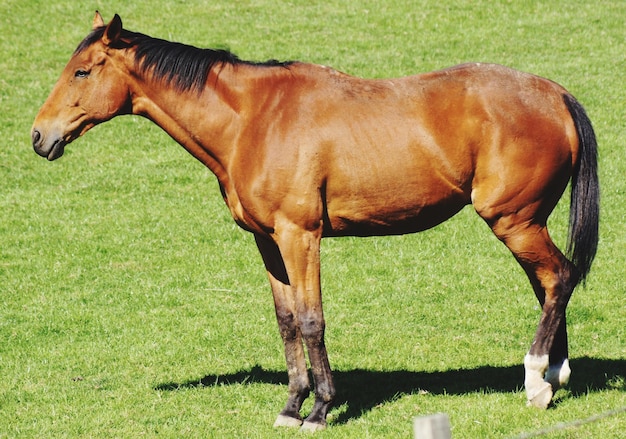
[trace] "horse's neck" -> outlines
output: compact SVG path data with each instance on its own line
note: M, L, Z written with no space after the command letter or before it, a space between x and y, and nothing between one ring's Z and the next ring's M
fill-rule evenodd
M247 122L254 120L258 110L254 99L264 100L263 93L274 93L273 87L265 87L264 92L259 93L257 85L264 72L255 70L250 66L225 66L222 70L210 72L205 90L200 94L195 91L181 92L157 82L147 80L138 82L133 99L133 113L147 117L162 128L188 151L212 171L218 179L226 203L236 221L243 227L252 227L246 221L244 212L237 189L229 172L233 161L242 148L249 147L238 140L246 127ZM246 74L247 67L251 68L252 74Z
M212 170L221 182L228 179L225 174L232 151L232 147L239 129L237 125L239 121L237 110L233 104L236 91L220 78L218 89L211 83L215 78L212 72L205 90L200 94L194 90L181 92L162 81L155 81L149 78L141 79L133 86L133 113L146 117L157 124L196 158Z

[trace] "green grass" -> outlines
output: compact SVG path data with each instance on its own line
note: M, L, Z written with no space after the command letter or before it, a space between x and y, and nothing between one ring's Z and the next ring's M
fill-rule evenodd
M145 1L123 2L6 0L0 4L0 390L0 437L292 437L299 434L270 427L286 399L286 372L269 288L251 236L235 227L222 203L214 177L155 126L137 117L119 118L95 129L69 147L61 160L50 164L33 153L29 138L30 124L75 47L90 29L93 10L99 8L107 20L117 11L130 29L199 46L227 47L245 59L297 59L330 65L358 76L377 77L406 75L468 61L496 62L549 77L566 86L585 105L599 136L602 192L601 246L586 288L577 291L568 309L573 374L570 389L559 391L555 408L541 412L524 407L522 360L538 322L539 310L524 274L506 250L469 208L438 228L416 235L389 238L325 240L321 249L328 346L339 392L337 405L330 413L331 427L317 436L347 438L410 437L412 417L439 412L449 413L455 438L508 437L626 406L626 310L624 306L626 253L626 160L623 146L626 133L626 3L615 1L424 1L411 7L400 1L294 2ZM620 437L626 427L624 413L570 431L550 434L550 438ZM562 246L566 232L567 206L564 201L551 218L552 233Z

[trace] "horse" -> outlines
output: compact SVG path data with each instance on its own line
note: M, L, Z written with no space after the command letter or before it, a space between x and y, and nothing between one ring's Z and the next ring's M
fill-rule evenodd
M586 280L598 247L599 185L597 173L597 143L592 125L582 105L561 86L550 80L495 64L470 63L408 77L389 79L361 79L324 66L300 62L246 62L228 51L204 49L151 37L125 29L117 13L107 25L97 11L89 35L80 43L36 117L30 134L35 152L51 161L62 156L67 145L100 123L125 114L142 115L155 123L215 174L225 203L237 224L253 234L270 282L279 330L284 348L288 379L288 398L274 425L313 430L323 429L336 392L324 340L325 326L320 285L320 242L325 237L399 235L432 228L470 205L511 252L525 272L541 307L541 317L531 345L524 357L524 383L528 405L547 409L557 389L567 384L570 376L565 310L575 287ZM565 254L558 249L548 233L547 219L571 182L568 240ZM306 419L299 412L311 389L305 354L305 346L313 379L314 403Z

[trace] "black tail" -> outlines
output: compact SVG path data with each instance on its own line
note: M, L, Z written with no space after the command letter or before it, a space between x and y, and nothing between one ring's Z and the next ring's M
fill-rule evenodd
M597 144L595 134L591 123L582 105L572 95L566 94L563 97L575 124L579 140L579 157L572 178L569 225L566 255L573 263L579 271L580 276L578 282L584 282L596 254L599 236L599 182L597 172Z

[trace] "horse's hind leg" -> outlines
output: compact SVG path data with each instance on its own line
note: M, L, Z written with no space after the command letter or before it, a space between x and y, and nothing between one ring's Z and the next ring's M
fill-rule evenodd
M552 347L549 353L549 366L544 379L548 383L552 386L552 390L555 391L563 387L568 383L571 372L568 359L568 341L566 325L566 315L564 314L557 329ZM537 298L543 310L545 302L545 292L542 286L535 278L532 283ZM531 357L527 357L528 361L532 362ZM530 274L529 278L533 279Z
M550 352L549 365L548 371L546 372L545 381L551 384L553 391L555 391L567 385L571 374L571 370L569 366L568 355L568 345L566 325L566 316L564 315L561 323L557 331L553 348Z
M545 408L549 405L555 390L568 382L570 372L567 357L566 308L576 282L576 274L572 264L564 256L552 241L545 226L523 220L515 214L500 217L491 224L493 232L507 245L527 274L542 308L542 315L533 342L524 362L525 370L525 386L529 405Z

